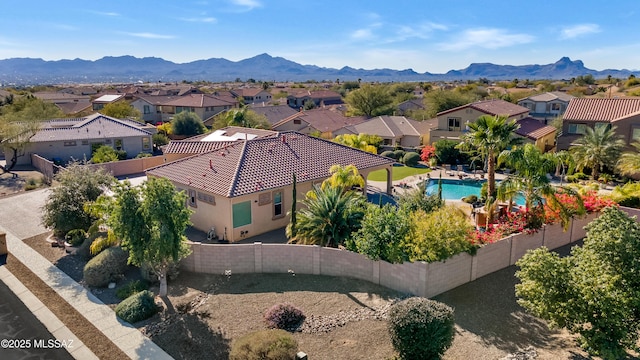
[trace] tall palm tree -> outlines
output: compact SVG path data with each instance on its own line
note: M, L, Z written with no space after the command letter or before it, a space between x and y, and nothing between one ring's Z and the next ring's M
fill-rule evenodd
M552 153L542 153L534 144L526 144L511 150L503 151L498 158L498 164L504 163L515 171L498 184L498 199L503 200L512 198L514 194L521 194L525 200L525 206L527 210L537 209L542 210L546 200L552 208L559 209L562 223L566 225L571 215L570 211L556 196L556 189L551 183L547 173L554 171L559 159ZM583 205L581 199L577 196L578 212L583 212ZM569 189L563 188L564 192L574 193Z
M521 143L523 139L512 136L519 127L515 120L509 121L507 117L503 116L495 116L483 115L474 122L469 124L469 132L463 135L461 146L477 150L486 158L487 162L488 192L488 196L493 196L496 190L495 185L495 178L496 156L503 150L511 146Z
M355 165L350 165L342 166L338 164L331 166L329 170L331 177L322 182L322 188L330 187L334 187L342 189L342 191L350 190L353 186L357 186L364 187L364 180L362 176L361 177L358 170Z
M298 212L295 237L291 238L290 242L305 244L316 244L324 246L336 247L343 244L353 231L357 230L364 215L364 198L361 194L351 191L344 192L341 188L331 186L323 188L317 186L312 190L313 196L308 196L302 201L303 209Z
M594 128L586 127L585 134L575 142L569 150L575 160L576 166L581 171L587 168L591 168L593 179L598 179L599 174L605 165L615 165L625 144L623 140L618 137L615 132L616 127L601 126Z
M625 175L632 175L640 172L640 142L635 142L631 145L637 150L624 152L620 157L617 163L616 167L620 174Z

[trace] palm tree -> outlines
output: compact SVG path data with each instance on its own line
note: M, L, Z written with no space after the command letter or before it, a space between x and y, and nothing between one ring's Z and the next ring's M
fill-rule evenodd
M577 168L581 171L587 168L592 169L592 178L597 179L604 166L610 164L615 164L621 152L625 145L623 140L618 137L615 132L616 127L601 126L594 128L586 127L585 134L573 144L569 151L572 155L575 161Z
M516 193L524 196L527 211L535 209L542 210L546 200L552 208L559 209L562 222L566 225L571 215L570 211L556 196L556 189L551 183L548 173L554 170L558 162L558 158L554 154L548 153L542 153L534 144L526 144L513 150L503 151L498 158L498 164L504 163L515 171L499 183L498 190L498 199L503 201L507 198L511 200ZM583 205L581 200L578 196L577 201L579 207L578 212L583 212ZM564 192L574 194L572 190L563 188Z
M468 123L469 132L462 136L462 147L474 148L482 154L487 159L488 195L492 197L495 193L495 163L497 154L501 151L509 147L520 143L523 139L512 136L519 127L515 120L509 121L505 116L494 116L482 115L473 123Z
M329 170L331 177L322 182L322 188L332 187L341 189L343 191L351 190L352 187L357 186L364 187L364 180L362 176L361 177L358 170L355 165L342 166L337 164L331 166Z
M573 158L569 152L565 150L561 150L563 151L556 152L554 156L555 156L557 162L556 169L556 176L560 176L560 186L562 186L565 175L569 172L573 171L574 163Z
M316 244L324 246L336 247L343 244L350 235L359 228L360 222L364 215L364 199L361 194L350 191L345 192L339 187L327 187L323 188L315 186L312 191L313 196L308 196L302 201L303 209L297 213L296 235L289 241L304 244Z
M624 152L620 157L617 163L616 167L620 174L625 175L632 175L640 172L640 142L635 142L631 145L637 150L633 151Z

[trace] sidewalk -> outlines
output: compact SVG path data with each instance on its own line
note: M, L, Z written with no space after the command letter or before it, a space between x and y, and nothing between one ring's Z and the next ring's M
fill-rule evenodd
M0 211L5 217L0 220L0 231L6 233L8 249L13 256L28 267L37 276L47 284L115 344L119 348L132 359L172 359L169 355L133 326L117 318L113 311L90 292L52 264L29 246L22 242L22 238L26 238L47 231L33 219L40 213L37 203L45 201L41 198L44 193L40 191L15 197L0 199ZM59 319L46 316L43 322L45 326L59 328ZM29 217L23 217L27 211L24 204L29 204L32 208ZM7 280L17 286L19 293L23 293L17 280ZM82 359L89 358L94 354L89 351L86 356L77 356ZM64 333L60 340L69 339L70 334ZM39 306L39 300L35 299L35 306ZM5 274L3 280L12 278Z

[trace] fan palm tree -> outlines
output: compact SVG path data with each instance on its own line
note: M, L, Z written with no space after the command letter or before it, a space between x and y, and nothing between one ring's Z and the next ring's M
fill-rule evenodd
M483 115L477 119L474 123L469 123L469 132L463 135L462 140L461 147L465 148L475 149L481 153L487 162L488 195L493 196L496 190L495 185L495 179L496 157L501 151L511 146L521 143L523 139L512 136L519 127L515 120L509 121L505 116L495 116Z
M551 207L559 210L561 220L566 227L571 215L571 209L567 208L556 196L556 190L547 175L556 168L558 161L557 157L550 153L542 153L534 144L526 144L511 150L503 151L498 158L498 164L504 163L515 171L498 184L498 199L503 201L507 198L511 200L515 193L523 196L525 200L525 209L530 210L535 209L542 210L546 200ZM577 196L578 212L583 212L584 208L581 199L572 190L563 188L563 191Z
M616 127L601 126L594 128L586 127L585 134L573 144L569 151L572 155L575 161L577 169L581 171L587 168L592 169L592 178L597 179L599 174L605 165L612 165L616 163L621 152L625 145L623 140L618 137L615 132Z
M302 201L303 209L297 212L296 235L289 241L304 244L316 244L324 246L336 247L343 244L350 235L359 228L360 222L364 215L364 199L361 194L350 191L344 191L339 187L327 187L323 188L315 186L312 191L313 196L308 196Z
M635 142L631 144L637 150L633 151L624 152L620 157L617 163L616 167L620 174L625 175L632 175L640 172L640 142Z

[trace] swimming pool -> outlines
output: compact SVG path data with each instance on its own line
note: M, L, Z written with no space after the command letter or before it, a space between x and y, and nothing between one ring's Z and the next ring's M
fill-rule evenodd
M473 179L469 180L464 180L442 179L442 198L446 200L460 200L464 197L471 195L475 195L480 199L480 190L482 186L487 180L477 180ZM427 184L426 191L427 195L437 194L438 190L438 179L431 179ZM524 205L525 201L519 194L514 200L517 205Z

